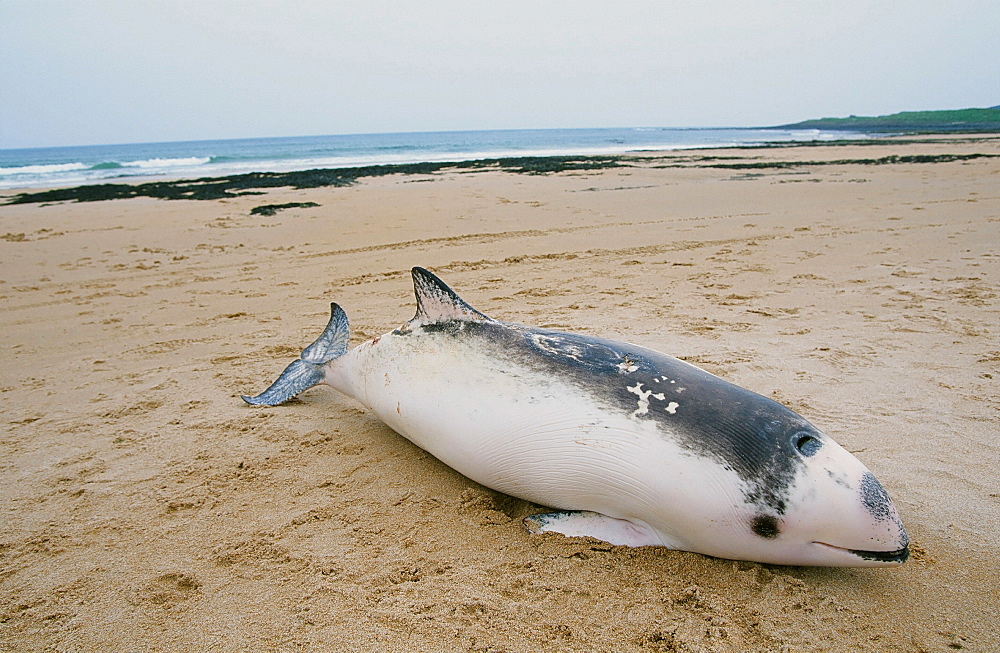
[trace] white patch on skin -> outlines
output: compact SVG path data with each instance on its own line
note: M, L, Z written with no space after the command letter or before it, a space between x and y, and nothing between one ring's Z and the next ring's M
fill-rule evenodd
M654 393L650 390L644 391L642 388L643 384L640 382L633 387L627 387L628 391L639 396L637 409L633 412L633 416L637 417L649 413L649 398L652 397L661 401L665 399L664 393Z
M542 350L556 355L563 356L579 361L585 360L587 352L585 348L574 345L563 343L560 339L547 336L544 334L530 334L531 340Z
M665 411L671 414L676 414L676 411L679 406L678 402L669 402L667 406L665 407Z
M638 370L638 366L637 366L630 360L627 358L617 365L617 368L620 374L625 374L633 372Z
M673 379L669 379L663 375L662 377L654 378L653 381L658 383L665 381L669 381L670 384L675 385L677 381ZM674 390L678 393L682 392L687 388L679 387Z

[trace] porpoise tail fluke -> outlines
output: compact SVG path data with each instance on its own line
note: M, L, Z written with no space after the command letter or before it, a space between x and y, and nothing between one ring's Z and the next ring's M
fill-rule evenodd
M318 339L304 350L298 360L293 361L265 391L253 397L240 396L247 404L273 406L285 402L303 391L323 382L325 378L324 364L347 353L350 334L348 319L343 309L337 303L331 303L331 317L325 329Z

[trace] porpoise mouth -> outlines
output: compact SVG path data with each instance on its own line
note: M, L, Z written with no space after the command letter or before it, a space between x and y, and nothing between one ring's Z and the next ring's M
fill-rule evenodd
M900 549L892 551L874 551L850 549L832 545L822 542L813 542L816 544L846 552L854 555L866 560L889 563L902 563L909 559L910 553L908 545Z

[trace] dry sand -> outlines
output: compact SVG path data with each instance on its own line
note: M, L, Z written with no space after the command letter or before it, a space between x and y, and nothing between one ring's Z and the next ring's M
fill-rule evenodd
M133 200L0 207L0 396L4 405L0 461L0 650L698 651L878 651L997 650L1000 578L1000 448L998 444L1000 159L882 165L841 164L753 170L698 168L688 152L637 167L534 176L489 171L375 178L349 188L281 190L219 202ZM657 548L627 549L590 540L525 534L519 520L537 507L479 487L408 443L351 400L323 387L272 410L246 407L237 395L261 390L323 328L331 299L346 307L359 341L396 327L414 314L408 269L415 264L435 270L476 308L503 319L623 339L676 355L792 407L851 450L874 471L895 499L914 543L911 562L893 569L794 568L723 560ZM821 161L903 154L1000 153L1000 139L982 137L901 144L697 152L752 160ZM257 204L308 201L321 205L262 218L248 215Z

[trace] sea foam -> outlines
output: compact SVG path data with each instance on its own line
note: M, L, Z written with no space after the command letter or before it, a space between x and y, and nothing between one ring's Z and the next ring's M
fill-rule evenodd
M0 167L0 175L41 175L68 172L87 169L88 165L78 162L70 162L72 163L48 164L40 164L5 167Z
M165 168L187 167L203 165L210 162L211 157L184 157L180 158L156 158L132 161L122 163L122 167L136 167L144 169Z

